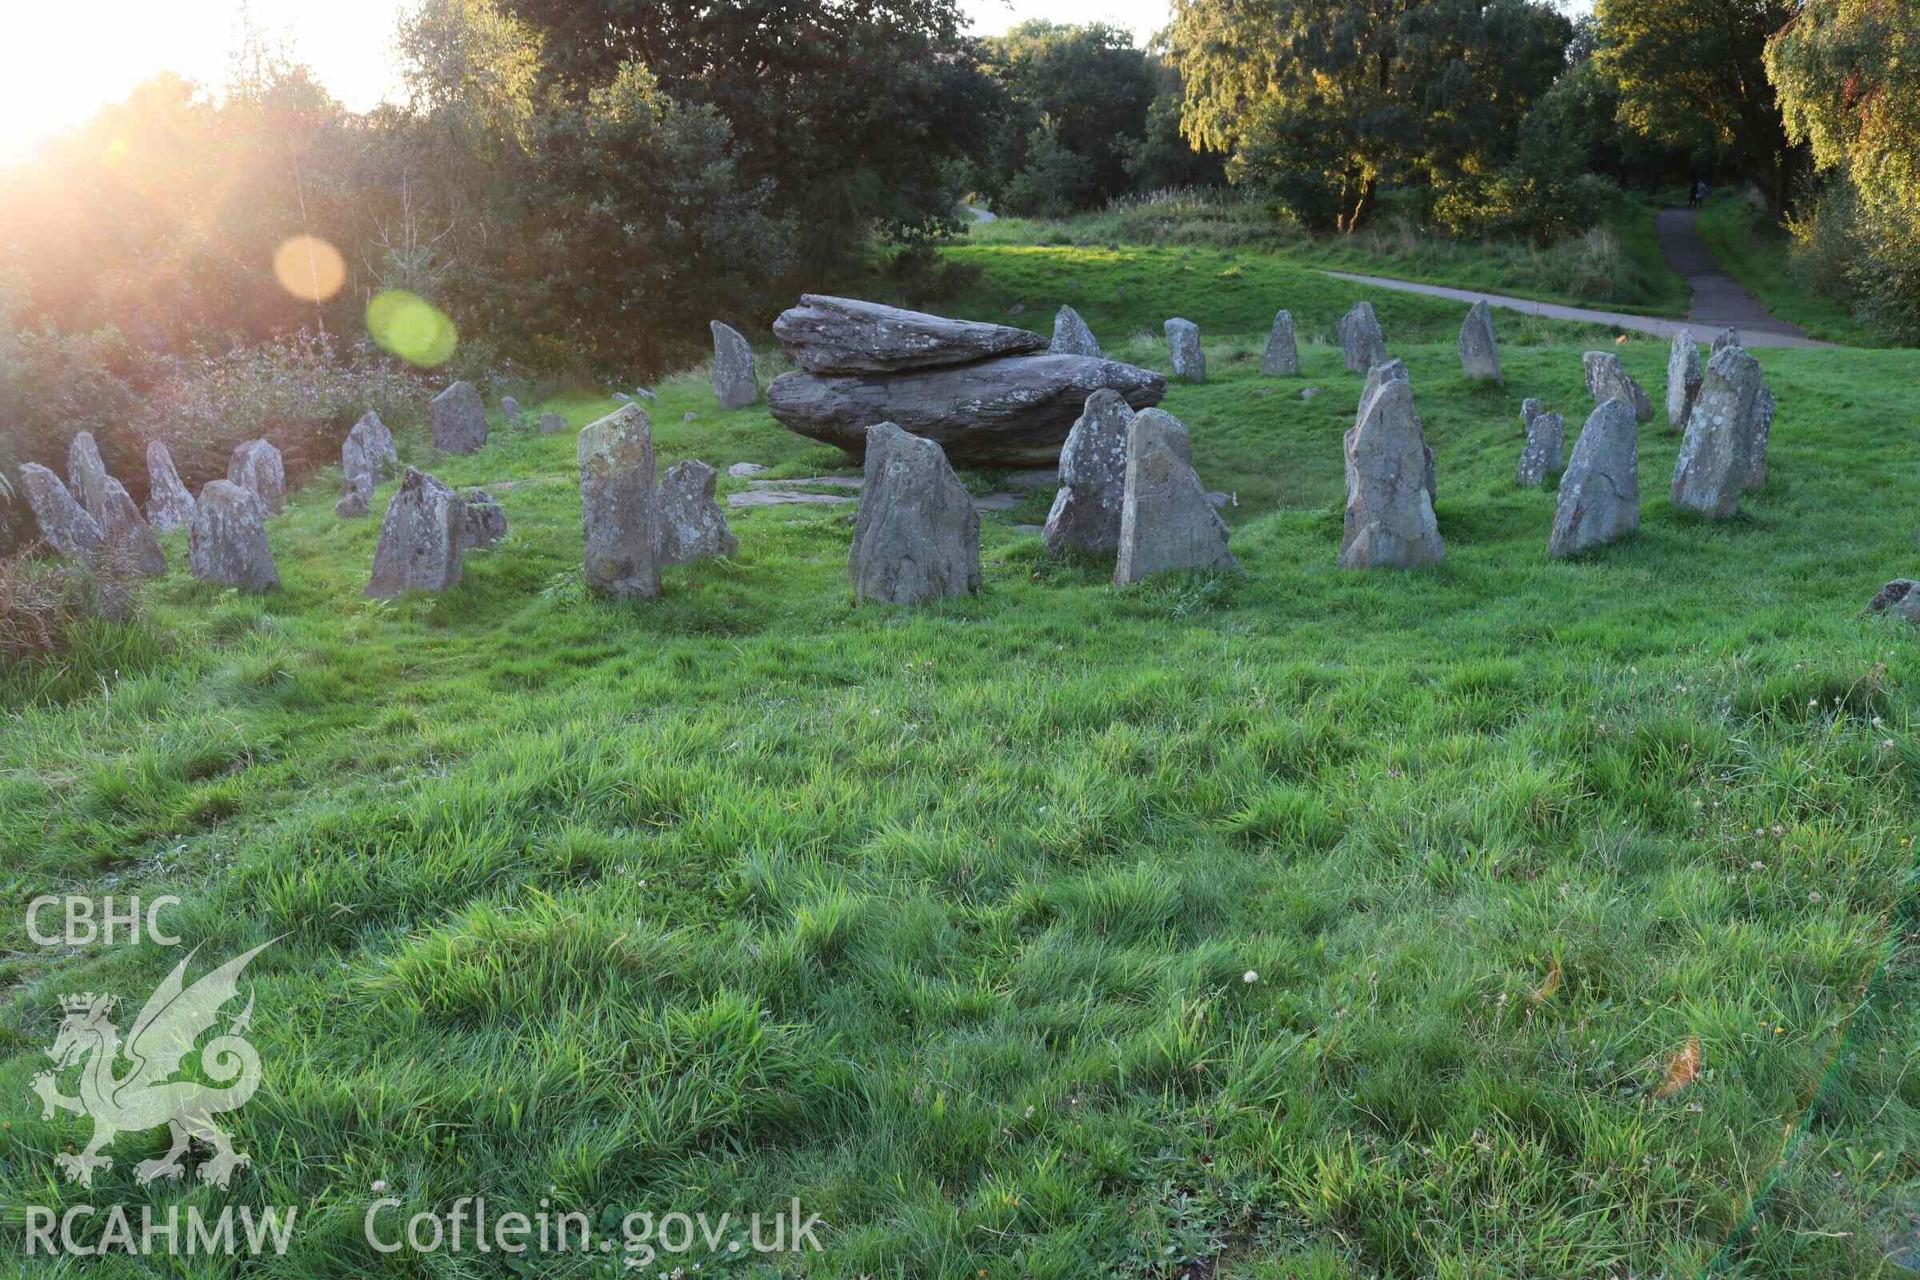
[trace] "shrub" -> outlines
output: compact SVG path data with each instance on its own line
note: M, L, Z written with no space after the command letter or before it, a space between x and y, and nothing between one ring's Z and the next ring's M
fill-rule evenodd
M132 593L125 578L111 577L105 592L91 574L65 564L37 557L29 550L0 559L0 658L13 662L52 657L63 651L75 629L88 616L109 611L122 620L132 612Z
M1793 240L1789 269L1803 286L1845 305L1853 305L1857 292L1851 268L1862 259L1866 249L1859 230L1857 194L1850 181L1840 180L1815 193L1804 194L1786 223Z

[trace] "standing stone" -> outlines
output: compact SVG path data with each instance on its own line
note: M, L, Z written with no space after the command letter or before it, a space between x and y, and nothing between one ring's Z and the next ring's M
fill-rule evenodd
M1716 356L1722 351L1730 347L1739 347L1743 346L1738 330L1730 326L1716 337L1712 345L1709 357Z
M1464 373L1469 381L1500 383L1503 378L1490 306L1484 299L1474 303L1464 321L1458 337L1457 346Z
M516 397L509 395L502 397L501 406L503 419L510 425L517 425L521 415L521 407Z
M1276 314L1260 366L1261 375L1271 377L1290 377L1299 375L1300 366L1293 319L1289 310L1282 309Z
M229 480L215 480L204 487L199 496L190 533L189 569L194 578L256 594L279 590L280 582L264 524L264 509L255 493Z
M116 567L149 578L163 577L166 572L166 560L153 532L124 486L108 474L103 479L102 515L98 522L105 542L106 552Z
M1676 463L1670 496L1674 505L1719 519L1733 516L1751 475L1751 453L1763 416L1764 382L1758 361L1738 345L1725 347L1711 358Z
M67 481L71 494L97 523L104 522L109 474L91 433L83 430L77 433L70 443L68 456Z
M1228 548L1229 530L1190 464L1190 437L1184 425L1161 409L1147 409L1134 416L1126 428L1126 453L1120 530L1114 584L1125 587L1157 573L1185 570L1232 570L1239 564Z
M1632 408L1639 422L1649 421L1653 413L1652 403L1644 389L1628 374L1617 355L1611 352L1589 351L1584 354L1584 365L1587 388L1597 403L1610 399L1624 399Z
M1639 498L1637 472L1637 416L1631 403L1618 398L1603 401L1588 419L1575 446L1569 466L1562 478L1547 554L1556 558L1568 557L1636 532L1639 521Z
M1521 454L1516 473L1516 484L1522 487L1539 487L1550 473L1562 467L1564 442L1564 419L1561 414L1541 412L1534 415L1527 423L1527 442Z
M284 510L286 486L283 461L279 450L265 439L257 439L237 445L230 455L227 480L254 494L268 515L277 514Z
M462 539L464 550L489 550L501 543L508 536L509 526L503 509L493 494L481 489L470 489L460 492L465 508Z
M1371 303L1363 300L1355 303L1352 309L1338 322L1337 331L1347 368L1350 372L1366 373L1376 364L1385 363L1389 357L1381 328Z
M1093 333L1080 315L1070 306L1063 306L1057 312L1052 339L1048 348L1049 353L1101 357L1103 353Z
M483 402L477 389L470 381L455 381L433 399L430 405L430 426L432 442L435 448L447 453L468 454L476 452L487 443L488 429Z
M359 518L369 514L375 487L372 476L369 472L361 471L347 474L344 478L343 491L335 506L336 515L342 518Z
M1896 579L1885 584L1869 603L1869 610L1876 614L1887 614L1920 625L1920 582L1910 579Z
M1340 564L1345 568L1406 567L1440 563L1445 553L1432 503L1431 454L1426 446L1421 422L1414 410L1411 383L1396 360L1371 372L1355 424L1344 436L1347 494Z
M543 413L539 421L538 430L541 435L559 434L566 430L566 422L560 415L554 412L549 411Z
M662 564L684 564L708 558L733 556L739 546L715 497L717 474L714 468L700 460L685 460L668 468L661 482L659 500L659 557Z
M19 474L28 502L36 517L42 539L61 557L81 565L91 566L104 547L105 539L99 523L80 505L57 475L48 469L33 462L20 465Z
M1071 551L1100 555L1114 554L1119 548L1125 487L1128 427L1135 415L1125 398L1113 390L1100 390L1089 396L1062 449L1059 462L1060 486L1044 527L1045 551L1055 555Z
M1523 437L1527 435L1529 426L1534 418L1548 411L1545 402L1537 398L1525 398L1523 402L1520 411Z
M1392 380L1410 383L1410 376L1403 360L1391 358L1370 368L1361 396L1362 404L1385 382ZM1413 424L1422 437L1423 481L1430 500L1437 503L1437 467L1434 452L1424 441L1424 423L1416 411Z
M1749 467L1744 488L1750 492L1763 488L1767 475L1767 458L1771 426L1775 411L1775 403L1772 393L1763 382L1758 398L1756 414L1749 440Z
M1683 329L1674 335L1671 346L1667 377L1666 411L1671 429L1684 430L1702 386L1703 372L1698 346L1691 333Z
M1166 320L1164 328L1170 351L1173 376L1192 382L1203 383L1207 380L1205 356L1200 344L1199 328L1193 322L1180 318Z
M856 603L918 604L943 597L977 593L981 583L978 512L937 442L911 435L892 423L880 423L868 429L863 486L848 567Z
M582 429L577 440L577 459L581 475L585 575L589 588L598 595L620 598L656 598L661 590L656 539L655 475L656 463L649 416L636 404L629 404Z
M180 478L165 443L155 439L147 444L146 455L149 477L148 519L155 529L166 532L189 527L193 518L194 499Z
M364 593L368 598L391 599L409 590L444 592L458 585L462 576L467 523L466 504L462 496L433 476L409 467L382 520L371 576Z
M379 481L399 476L401 471L395 443L391 432L375 412L369 411L359 419L349 433L348 442L358 440L359 451L369 462L376 485ZM345 461L345 448L343 444L343 464Z
M716 320L709 322L714 351L712 382L714 394L724 409L733 410L757 403L760 396L754 357L750 344L741 334L726 324Z

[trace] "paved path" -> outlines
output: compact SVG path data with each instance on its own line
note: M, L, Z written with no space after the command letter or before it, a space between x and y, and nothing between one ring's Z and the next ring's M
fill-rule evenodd
M1671 267L1686 279L1692 293L1687 319L1694 327L1715 332L1731 327L1740 330L1747 346L1763 345L1758 335L1768 333L1809 342L1804 330L1788 322L1773 318L1754 296L1722 269L1697 230L1697 209L1665 209L1658 212L1656 225L1661 248Z
M962 205L963 209L978 223L991 223L998 220L998 216L993 212L982 207L970 205Z

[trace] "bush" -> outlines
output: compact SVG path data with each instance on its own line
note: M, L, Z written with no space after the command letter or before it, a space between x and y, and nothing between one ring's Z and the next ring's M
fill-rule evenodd
M131 562L105 561L90 571L38 556L39 544L31 544L24 551L0 559L0 657L11 663L53 657L65 652L72 637L87 620L98 617L112 622L129 622L137 615L139 574Z
M1790 260L1791 273L1799 283L1817 293L1851 307L1858 296L1851 270L1867 252L1858 225L1859 212L1857 195L1850 181L1840 180L1817 192L1806 193L1797 204L1798 212L1786 220L1793 242Z

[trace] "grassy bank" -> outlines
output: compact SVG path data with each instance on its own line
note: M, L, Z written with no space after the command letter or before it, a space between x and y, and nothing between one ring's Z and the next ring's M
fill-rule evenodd
M1235 196L1203 193L1171 193L1116 205L1104 212L1063 220L1004 219L971 227L967 237L974 243L995 246L1095 247L1100 245L1206 247L1244 252L1275 251L1295 262L1568 304L1654 315L1683 316L1689 296L1683 280L1668 267L1658 245L1652 205L1624 195L1609 205L1592 231L1546 247L1520 242L1465 242L1419 232L1403 219L1385 214L1352 236L1312 236L1282 222L1262 203Z
M1912 935L1915 637L1860 613L1882 580L1914 571L1915 454L1885 428L1906 411L1920 355L1831 351L1762 353L1779 403L1768 489L1720 526L1682 517L1663 497L1678 440L1650 425L1642 437L1642 535L1576 564L1545 559L1553 495L1511 486L1522 395L1582 416L1581 335L1499 314L1507 388L1465 386L1452 345L1459 308L1401 294L1375 299L1437 453L1445 566L1414 574L1340 572L1341 449L1358 384L1329 345L1308 344L1302 380L1260 379L1255 358L1276 305L1320 336L1360 292L1266 253L971 245L970 315L1074 301L1109 346L1162 367L1158 322L1179 309L1207 333L1215 382L1171 389L1205 483L1228 492L1242 574L1113 591L1100 567L1048 562L1032 532L1048 495L983 519L984 594L922 610L851 609L845 574L851 507L736 511L737 559L669 570L664 600L617 608L584 597L572 437L507 432L467 459L402 446L452 484L492 486L514 529L446 598L361 601L377 523L337 521L323 481L271 525L286 591L244 600L169 576L121 658L86 652L56 685L12 671L0 748L0 844L15 905L46 891L182 896L169 924L208 961L277 938L252 968L265 1086L226 1122L256 1163L228 1195L198 1185L162 1195L190 1203L301 1204L292 1251L248 1265L248 1276L513 1275L501 1256L398 1261L371 1252L361 1222L381 1193L413 1212L483 1193L497 1209L747 1211L800 1202L827 1222L823 1253L783 1261L784 1274L942 1278L1170 1276L1197 1259L1232 1277L1745 1275L1876 1276L1919 1168L1920 1032ZM41 1120L30 1091L69 990L119 991L131 1013L179 957L163 947L45 950L10 937L0 1085L15 1101L0 1184L8 1205L141 1202L132 1165L165 1147L160 1133L123 1137L91 1191L57 1182L50 1157L86 1140L82 1119ZM695 376L667 383L653 412L663 460L754 461L800 476L841 464L754 408L723 414ZM1613 349L1657 393L1665 348L1635 340ZM603 1257L546 1258L526 1274L607 1275ZM576 428L613 405L582 398L553 404ZM86 1275L140 1276L146 1263L93 1262ZM1700 1073L1663 1095L1689 1048Z
M1854 317L1843 305L1807 287L1793 267L1791 237L1785 229L1743 196L1722 194L1706 202L1699 215L1696 228L1722 267L1777 316L1800 326L1817 339L1862 347L1890 346L1874 327Z

